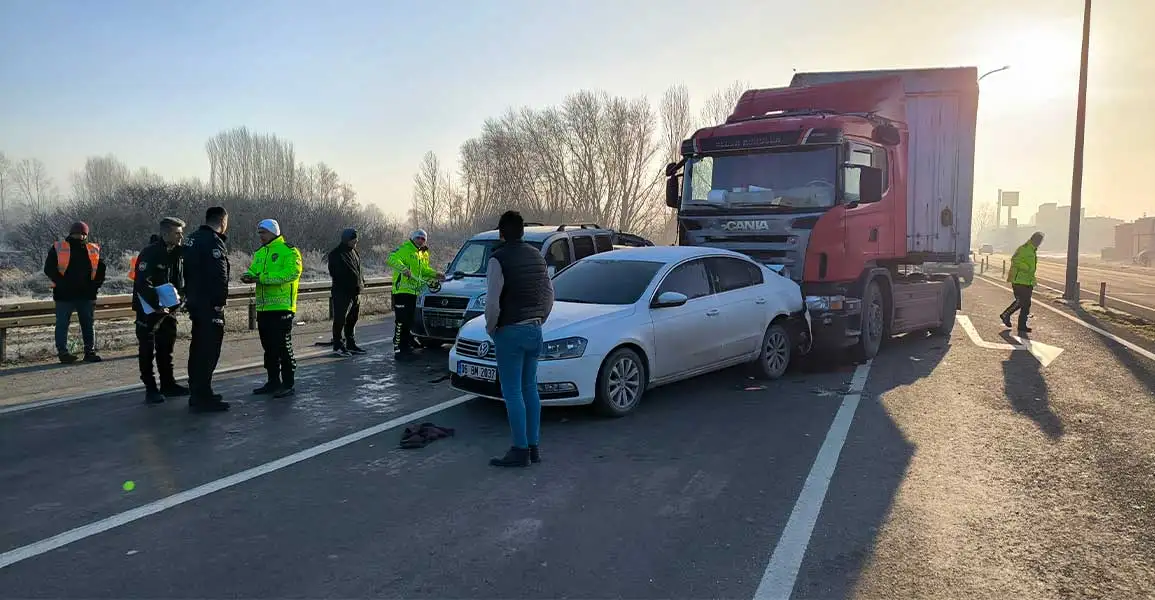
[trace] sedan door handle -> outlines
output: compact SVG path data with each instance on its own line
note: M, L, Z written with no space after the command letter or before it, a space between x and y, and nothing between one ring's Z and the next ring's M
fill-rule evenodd
M707 311L706 314L708 316L716 316L718 315L720 311L718 309L714 308Z
M764 304L766 303L766 299L764 297L760 297L755 300L756 304Z

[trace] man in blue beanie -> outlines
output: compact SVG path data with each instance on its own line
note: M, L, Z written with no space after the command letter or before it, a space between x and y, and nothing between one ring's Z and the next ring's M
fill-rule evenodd
M335 353L342 356L367 353L355 343L355 327L359 317L360 295L364 288L364 281L361 264L357 250L358 236L356 229L348 228L341 233L341 243L328 254L328 269L332 280L331 297L333 312L333 348Z

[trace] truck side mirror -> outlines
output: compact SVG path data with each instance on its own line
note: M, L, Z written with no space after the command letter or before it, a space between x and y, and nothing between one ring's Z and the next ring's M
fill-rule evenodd
M667 176L665 200L668 207L677 209L680 205L680 198L681 188L679 178L675 175Z
M882 200L883 188L882 173L881 169L873 167L861 165L856 165L859 171L859 204L876 203Z

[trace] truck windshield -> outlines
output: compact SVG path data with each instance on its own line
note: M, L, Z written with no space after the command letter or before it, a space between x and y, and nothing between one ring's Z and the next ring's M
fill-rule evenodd
M838 148L831 146L811 148L797 148L785 151L709 156L692 159L686 166L682 208L710 207L721 208L753 207L808 208L827 208L835 205L838 157Z
M500 240L489 239L485 240L468 240L459 251L447 270L449 275L459 272L466 276L484 277L487 271L488 263L493 250L500 244ZM542 242L526 242L540 250L542 246Z

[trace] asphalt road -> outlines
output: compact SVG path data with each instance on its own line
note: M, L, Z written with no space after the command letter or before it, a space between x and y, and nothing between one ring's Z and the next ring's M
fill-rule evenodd
M617 420L600 419L581 408L545 411L543 463L524 470L500 470L485 463L509 444L501 404L458 396L441 381L444 353L395 367L384 344L358 359L306 361L295 398L277 401L251 398L252 376L223 379L219 390L235 402L233 412L191 416L179 405L147 407L131 393L0 416L0 596L7 598L396 597L443 598L776 598L885 598L1151 598L1155 585L1155 361L1042 308L1033 320L1034 340L1063 349L1046 368L1026 350L979 347L959 324L951 339L916 336L892 341L872 363L856 368L817 358L764 389L737 369L652 391L636 414ZM983 341L1010 344L996 318L1009 293L978 280L966 291L964 312ZM421 409L417 419L456 429L456 435L416 450L398 450L399 426Z

